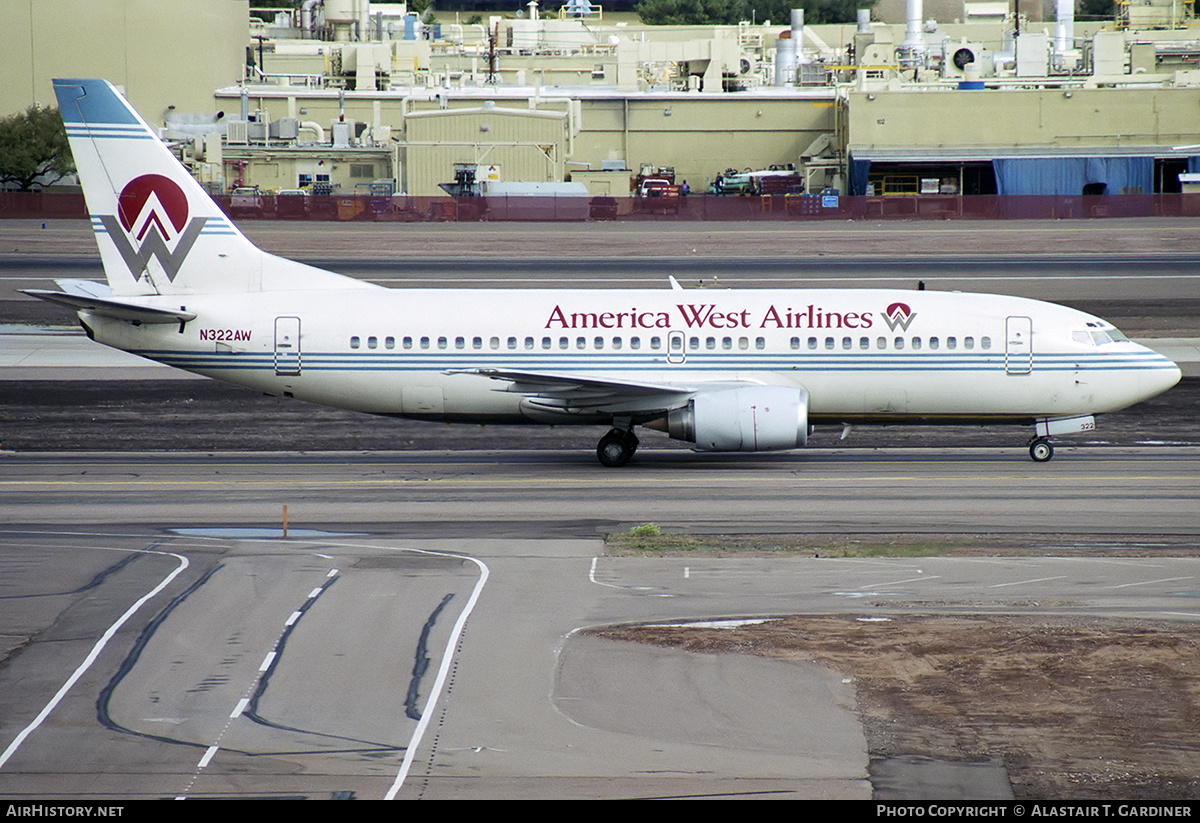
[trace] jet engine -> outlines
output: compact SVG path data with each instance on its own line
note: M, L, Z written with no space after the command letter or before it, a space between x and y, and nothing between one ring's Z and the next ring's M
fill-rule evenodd
M810 429L808 422L808 394L804 389L770 386L753 386L701 393L690 400L687 406L670 412L664 423L670 437L695 443L696 450L704 451L758 451L799 448L805 445Z

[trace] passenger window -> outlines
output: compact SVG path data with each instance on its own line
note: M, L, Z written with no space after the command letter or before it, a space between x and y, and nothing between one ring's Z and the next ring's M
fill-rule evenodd
M490 348L497 351L500 347L500 339L494 336L490 338L489 343Z
M352 336L350 339L350 347L353 349L358 349L360 346L360 338L357 336Z
M430 349L430 337L420 337L420 349Z
M809 337L807 344L809 350L816 350L818 347L818 341L816 337Z
M369 349L376 349L378 346L378 341L377 337L373 336L369 336L367 340L367 345Z
M903 350L905 347L905 343L904 338L900 337L895 337L893 343L895 350Z
M800 349L800 338L796 337L791 337L790 343L791 349L796 350Z
M524 340L524 348L527 350L533 350L535 347L535 341L533 337L526 337Z
M965 337L963 343L965 349L974 349L974 337Z
M694 351L700 349L700 338L696 337L692 337L690 340L690 348Z
M460 350L465 348L465 338L461 337L456 337L455 342L455 348Z
M622 337L614 337L612 343L612 347L615 349L622 349Z
M952 350L956 349L957 345L956 337L948 337L946 341L946 345L947 349Z
M559 350L565 350L569 348L569 338L565 337L559 337Z
M844 337L842 340L842 350L850 350L853 346L853 342L852 338L848 337Z
M918 350L922 348L922 339L919 337L914 337L911 342L911 346L913 350Z
M707 349L711 350L715 350L717 347L717 341L715 337L711 337L706 338L705 345Z
M438 337L437 341L437 345L438 349L445 350L448 346L448 339L445 337Z
M748 338L744 337L740 337L738 340L738 348L741 350L747 350L749 347L749 342Z
M635 350L640 349L640 338L635 336L630 339L630 348Z
M594 340L594 349L600 350L604 348L604 338L600 337L596 337Z
M862 350L868 350L870 347L870 339L867 337L861 337L859 343L859 348Z
M507 349L514 350L518 348L518 341L516 337L509 337L507 340Z
M477 336L473 338L472 343L472 347L477 350L482 349L483 347L483 342L482 338Z
M985 336L981 338L981 348L987 350L991 348L992 341L990 337Z
M552 339L549 337L543 337L541 345L543 350L547 350L551 349L552 345Z
M929 348L932 350L937 350L939 347L939 337L931 337L929 340Z
M576 348L582 350L586 348L586 338L582 337L578 337L576 341Z
M650 348L656 350L661 349L661 338L654 336L650 340Z
M725 350L731 350L733 345L732 338L728 337L724 337L722 340L722 348Z
M757 337L755 341L755 346L757 350L765 350L766 346L765 338L761 337Z
M404 336L402 344L404 349L411 349L413 346L413 339L409 336Z
M880 350L885 350L887 347L887 339L881 336L877 338L876 343L876 348Z
M831 337L827 337L825 340L825 350L833 350L835 347L835 340Z
M395 337L389 336L385 338L385 348L390 350L395 348L395 342L396 344Z

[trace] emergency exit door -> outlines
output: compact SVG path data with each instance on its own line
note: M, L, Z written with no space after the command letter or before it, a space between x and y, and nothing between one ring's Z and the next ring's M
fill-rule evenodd
M1008 317L1006 323L1006 338L1005 359L1006 373L1011 374L1029 374L1032 370L1033 355L1032 344L1032 322L1030 317Z
M297 375L301 374L300 319L296 317L277 317L275 322L274 353L275 375Z

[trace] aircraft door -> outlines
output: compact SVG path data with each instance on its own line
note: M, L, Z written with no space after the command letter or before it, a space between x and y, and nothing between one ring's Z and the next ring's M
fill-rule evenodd
M668 333L667 342L667 362L673 364L681 364L686 360L685 337L683 331L672 331Z
M1032 322L1030 317L1008 317L1006 323L1005 367L1008 374L1029 374L1032 370L1033 355L1032 344Z
M301 371L300 318L296 317L277 317L275 322L274 353L275 375L299 375Z

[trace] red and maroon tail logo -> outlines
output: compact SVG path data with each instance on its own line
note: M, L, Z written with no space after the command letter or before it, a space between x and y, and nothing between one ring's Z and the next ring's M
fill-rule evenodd
M907 331L910 324L916 315L906 303L897 302L888 306L886 312L882 313L885 321L892 331L900 330Z
M169 281L173 281L207 220L202 217L188 220L190 210L185 192L170 178L155 173L137 177L125 185L118 198L118 215L100 215L101 221L135 279L140 281L151 258L157 258Z

